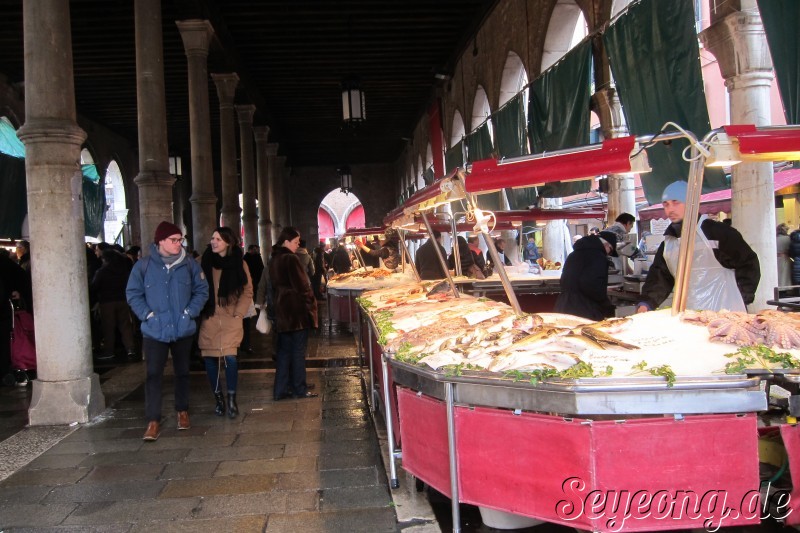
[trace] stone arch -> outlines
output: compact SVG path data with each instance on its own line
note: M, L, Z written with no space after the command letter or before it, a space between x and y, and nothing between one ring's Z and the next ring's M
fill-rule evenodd
M418 154L417 166L418 170L416 178L417 191L426 185L424 179L424 172L426 167L423 166L422 157Z
M320 203L320 208L324 209L331 217L334 223L334 232L337 237L342 235L346 230L345 224L350 213L362 204L359 198L353 193L346 195L337 188L332 190L324 197Z
M107 242L116 242L124 246L128 237L124 230L128 224L128 212L124 182L119 165L113 159L106 169L104 182L105 186L105 195L107 208L104 221L104 240Z
M80 162L82 165L87 164L94 164L95 160L91 152L88 147L81 148L80 157Z
M454 112L451 130L451 136L449 146L451 148L460 141L462 140L466 133L465 126L463 118L461 114L457 109Z
M486 121L490 115L491 111L487 94L483 86L479 85L476 88L474 96L470 131L474 130Z
M499 106L502 106L514 97L528 85L528 76L524 65L520 57L515 52L510 51L504 64L500 90L500 95ZM524 98L525 105L527 105L527 98Z
M542 72L554 64L588 34L588 26L584 15L580 8L574 0L559 0L554 8L549 22L544 44L541 65Z

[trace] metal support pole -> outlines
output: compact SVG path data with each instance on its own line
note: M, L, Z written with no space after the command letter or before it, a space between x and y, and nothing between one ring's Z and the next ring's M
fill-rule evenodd
M396 471L395 456L393 420L390 398L391 392L391 384L388 379L388 365L386 355L382 353L382 371L384 395L384 411L387 433L389 456L390 478L390 486L393 490L399 487L399 482Z
M402 257L408 257L409 259L408 263L411 268L415 278L418 283L421 279L414 264L411 260L410 254L407 248L403 238L401 237L398 241L401 247L401 251Z
M448 451L451 491L451 505L453 528L453 533L460 533L461 529L460 522L459 494L458 485L457 454L456 437L454 415L454 393L453 389L454 385L452 382L445 382L445 395L447 418Z
M458 244L457 225L455 213L451 217L452 236L453 240L452 254L454 259L454 268L456 276L460 276L463 274L461 269L460 252Z
M373 356L373 347L372 328L368 326L368 346L367 350L369 361L369 381L368 404L371 415L374 415L375 408L374 405L374 379Z
M425 212L420 212L421 216L424 223L430 239L433 239L434 243L433 246L437 257L442 267L455 298L459 298L460 294L451 276L445 259L442 254L438 244L435 240L432 229L428 220Z
M480 233L498 273L502 284L511 305L515 313L519 316L523 314L516 296L504 266L494 245L489 235L481 230Z

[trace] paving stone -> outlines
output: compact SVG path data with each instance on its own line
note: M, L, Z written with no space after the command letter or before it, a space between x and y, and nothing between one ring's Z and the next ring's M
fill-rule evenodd
M323 440L326 442L334 442L358 440L375 440L375 431L371 428L356 428L352 429L348 428L332 428L324 430L323 435Z
M46 452L27 464L26 469L51 469L75 467L79 466L84 461L90 456L87 454L49 454Z
M337 532L360 533L395 533L397 529L395 517L391 509L350 510L285 514L272 514L268 516L266 533L281 533L305 531L310 532Z
M351 441L338 441L332 442L328 441L314 442L286 443L284 456L288 457L300 455L318 455L322 456L329 455L366 453L364 454L374 453L377 449L377 443L373 441L359 440Z
M308 471L317 471L317 457L280 457L282 458L253 460L243 461L225 461L220 463L218 468L215 472L213 476L245 475L250 474L265 474Z
M262 446L233 446L191 449L185 460L188 462L199 461L224 461L279 458L284 455L284 446L279 444L271 444Z
M207 435L233 433L237 434L246 433L257 433L275 431L291 431L296 421L288 420L283 421L261 421L257 423L243 423L235 425L225 425L213 426L208 429ZM300 428L303 429L312 429L310 428Z
M346 469L351 468L366 467L378 464L381 460L377 452L369 454L351 454L329 455L319 457L319 468L321 471L325 470Z
M287 496L287 511L290 513L295 513L309 511L319 511L319 505L320 491L290 491L285 493Z
M269 492L231 495L215 495L204 498L201 507L195 516L199 518L206 518L224 516L249 515L269 513L282 513L287 511L287 493L276 491Z
M276 483L276 477L273 473L263 475L225 476L203 479L175 480L169 481L160 496L162 498L177 498L184 497L265 492L273 489Z
M323 409L323 413L328 410L353 409L351 408L361 409L365 408L367 405L365 401L361 398L355 399L350 398L340 399L336 399L330 398L326 393L325 398L325 405Z
M208 478L212 476L220 464L215 461L203 462L173 463L166 465L158 479L166 480L179 479L204 478Z
M39 503L54 487L46 485L26 486L7 486L4 484L0 486L0 510L19 504ZM0 521L0 525L3 525Z
M43 501L47 503L92 502L97 502L123 500L150 499L157 497L166 485L166 481L152 481L137 480L112 483L89 483L55 487L46 497Z
M132 464L163 464L181 461L186 456L189 451L188 449L166 450L160 450L144 447L140 450L135 452L115 452L96 454L85 458L80 464L81 467L92 466L109 465Z
M373 486L371 487L354 487L325 489L322 491L321 504L321 510L338 509L367 508L388 507L392 505L392 499L386 486L380 488Z
M48 485L55 486L59 485L72 484L83 478L90 472L89 468L58 468L54 469L26 470L20 470L2 482L0 486L7 487L37 485Z
M87 441L110 440L121 438L122 434L128 430L117 428L100 428L84 426L63 439L62 443L81 441Z
M121 480L131 481L138 480L157 481L165 466L161 464L137 464L135 465L103 465L97 466L91 469L90 473L80 480L80 483L98 483L115 482Z
M236 438L236 434L230 433L229 434L184 436L177 438L160 438L157 442L145 443L147 447L157 450L178 449L184 449L188 448L194 450L201 448L220 447L230 446Z
M203 533L211 531L245 533L260 533L264 531L267 515L261 514L259 515L219 518L198 520L198 519L170 521L151 521L138 523L131 529L131 533L151 533L155 531L162 533Z
M380 473L374 465L370 467L320 471L321 488L337 488L366 486L387 485L386 479L382 471Z
M183 518L188 519L192 517L195 509L201 505L201 498L172 498L170 499L149 499L138 501L131 500L125 501L118 501L108 504L96 501L80 505L63 523L71 525L100 525L112 523L121 523L132 524L144 519L151 520L155 519L172 520Z
M135 451L142 447L144 443L140 436L136 439L129 438L112 440L106 439L102 440L62 442L54 446L50 449L48 453L53 454L71 454L82 453L91 454L111 452L130 451Z
M20 502L14 505L3 505L0 509L0 522L3 528L10 528L23 527L36 528L53 527L62 523L73 511L77 506L77 504L49 504L45 505Z
M308 442L321 441L323 438L323 430L300 430L298 431L282 431L242 434L235 441L234 446L264 445L267 444L282 444L298 442Z

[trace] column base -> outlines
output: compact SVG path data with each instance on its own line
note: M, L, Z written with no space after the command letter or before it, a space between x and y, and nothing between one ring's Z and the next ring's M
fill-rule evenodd
M85 423L101 413L105 408L105 400L101 390L98 373L92 373L89 377L66 381L42 381L38 379L33 381L32 397L29 412L29 422L30 426L45 425L59 425L76 423Z

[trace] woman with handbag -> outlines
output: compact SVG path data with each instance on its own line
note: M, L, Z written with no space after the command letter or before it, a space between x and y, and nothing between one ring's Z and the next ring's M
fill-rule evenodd
M274 397L275 401L290 397L299 398L317 397L317 394L309 392L306 380L305 358L309 329L317 327L317 303L307 275L295 253L300 244L300 234L294 227L288 226L283 228L272 250L272 255L269 265L269 274L273 295L270 312L270 316L275 316L277 339L276 366Z
M201 259L201 265L209 285L209 299L202 313L203 319L200 329L198 342L215 399L215 414L222 417L226 412L225 398L220 386L220 368L224 363L226 385L228 393L227 410L229 418L234 418L239 414L236 396L238 381L238 364L236 355L243 336L243 320L253 302L253 287L248 268L234 232L229 227L219 227L213 232L211 240Z

